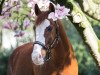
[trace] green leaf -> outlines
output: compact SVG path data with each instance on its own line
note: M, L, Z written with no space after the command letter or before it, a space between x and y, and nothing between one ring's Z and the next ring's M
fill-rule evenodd
M27 15L29 12L26 8L26 10L21 8L20 11L21 14Z
M15 12L11 15L13 19L14 19L18 17L18 13Z

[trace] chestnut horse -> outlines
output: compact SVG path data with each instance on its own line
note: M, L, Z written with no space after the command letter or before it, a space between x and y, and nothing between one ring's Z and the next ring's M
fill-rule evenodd
M60 20L54 21L52 19L48 19L48 14L55 11L55 9L52 3L50 3L49 8L49 10L44 12L45 11L40 11L40 10L37 4L35 6L35 13L37 16L37 18L35 22L35 28L34 26L35 34L35 39L34 43L28 43L23 45L16 48L10 57L8 68L8 75L78 75L78 64L75 56L74 53L72 46L67 37L62 24Z

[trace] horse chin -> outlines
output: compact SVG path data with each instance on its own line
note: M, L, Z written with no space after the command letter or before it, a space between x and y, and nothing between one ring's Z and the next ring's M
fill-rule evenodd
M32 56L32 60L35 65L43 65L44 63L44 59L41 53L38 53L35 49L32 53L31 58Z

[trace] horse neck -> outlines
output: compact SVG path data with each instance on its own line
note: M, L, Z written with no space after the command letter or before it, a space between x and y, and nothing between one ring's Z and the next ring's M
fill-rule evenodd
M71 62L67 60L69 59L70 61L70 57L73 57L74 55L72 46L67 36L66 35L64 28L61 22L59 20L58 22L59 28L60 40L56 47L55 48L55 58L58 63L59 60L59 64L62 63L69 64ZM66 62L67 63L65 63L65 62Z
M59 31L60 37L62 44L60 43L62 46L63 44L64 50L69 51L71 47L72 47L70 42L67 36L62 23L59 19L57 22L59 26Z

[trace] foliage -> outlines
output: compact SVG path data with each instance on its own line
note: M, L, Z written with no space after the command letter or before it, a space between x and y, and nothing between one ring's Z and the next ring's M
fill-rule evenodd
M9 56L10 55L9 52L7 52L3 51L5 52L0 52L0 75L7 75L7 69Z
M25 31L26 30L27 30L30 25L32 25L31 21L32 22L34 21L32 19L34 18L31 16L30 9L29 7L28 9L27 2L26 0L25 1L21 0L22 1L18 0L5 0L5 2L3 6L2 13L1 11L0 19L1 21L0 22L2 22L1 26L2 24L4 28L7 29L11 30L15 32L15 36L18 37L24 35Z

